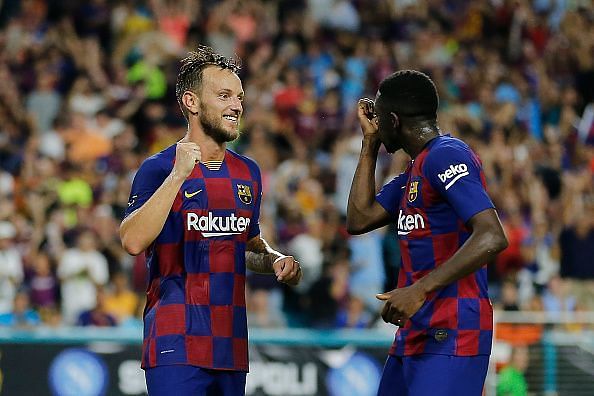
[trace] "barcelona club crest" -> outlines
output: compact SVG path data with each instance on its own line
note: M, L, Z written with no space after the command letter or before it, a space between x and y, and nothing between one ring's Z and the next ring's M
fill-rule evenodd
M418 189L419 181L412 181L409 186L408 199L408 201L412 203L413 202L417 199L418 193Z
M252 203L252 195L251 191L250 186L247 185L237 184L237 193L239 198L244 204L248 205Z

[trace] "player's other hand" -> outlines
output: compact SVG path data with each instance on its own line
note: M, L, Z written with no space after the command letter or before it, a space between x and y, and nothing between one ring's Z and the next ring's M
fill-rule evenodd
M368 98L361 98L358 102L358 116L359 120L362 130L364 136L377 136L378 128L378 120L377 115L375 112L375 106L374 101Z
M376 298L386 302L381 313L382 319L387 323L392 323L398 326L404 326L405 322L420 309L426 299L426 293L420 288L414 284L407 287L395 289L386 293L377 294Z
M273 264L273 269L278 281L285 283L291 286L295 286L298 285L302 277L302 272L301 267L298 261L292 256L284 256L275 260Z
M194 167L201 159L201 154L200 147L196 143L189 141L187 134L184 138L177 142L176 149L176 155L174 169L177 172L184 178L188 176L192 171Z

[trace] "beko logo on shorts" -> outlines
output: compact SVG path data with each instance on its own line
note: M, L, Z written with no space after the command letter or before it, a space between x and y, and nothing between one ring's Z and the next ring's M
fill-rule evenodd
M205 238L211 237L233 235L239 235L247 229L250 223L250 218L238 217L234 214L227 216L215 216L210 212L208 212L208 216L199 216L198 214L191 212L187 212L187 231L200 231Z
M405 215L401 208L398 215L398 235L407 235L411 232L418 229L425 229L425 223L423 217L419 214L413 214Z
M447 190L458 180L462 177L469 175L467 164L461 163L454 165L450 165L443 173L439 173L438 176L441 182L444 183L448 182L445 187L445 190ZM450 182L449 179L453 179Z

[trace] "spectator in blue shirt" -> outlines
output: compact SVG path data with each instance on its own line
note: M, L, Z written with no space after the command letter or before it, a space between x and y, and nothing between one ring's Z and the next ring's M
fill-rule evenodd
M21 290L17 292L14 301L14 306L11 312L0 315L0 326L8 326L22 328L26 328L38 326L41 322L39 314L30 307L30 301L29 296L26 290Z

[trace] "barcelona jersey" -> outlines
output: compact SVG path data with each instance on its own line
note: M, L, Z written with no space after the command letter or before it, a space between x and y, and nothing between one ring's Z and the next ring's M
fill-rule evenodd
M397 236L401 250L401 264L398 280L398 287L409 286L448 260L468 239L470 232L466 225L469 219L479 212L494 207L485 189L485 179L480 160L464 142L448 135L441 135L428 143L403 174L396 177L383 187L376 198L397 224ZM394 343L390 351L390 355L405 356L426 353L462 356L490 355L493 327L493 311L488 295L486 265L477 271L430 294L422 307L406 323L404 327L397 330Z
M246 242L259 234L259 216L261 196L261 174L255 162L230 150L226 150L224 160L214 165L197 164L178 192L161 232L146 252L149 280L144 318L144 334L142 368L148 368L165 365L182 364L215 369L248 371L247 326L245 299L245 256ZM143 161L133 181L127 215L140 207L152 196L172 170L175 160L176 146L174 145Z

